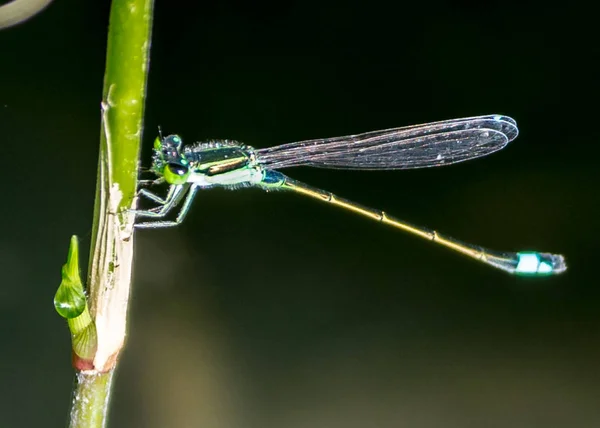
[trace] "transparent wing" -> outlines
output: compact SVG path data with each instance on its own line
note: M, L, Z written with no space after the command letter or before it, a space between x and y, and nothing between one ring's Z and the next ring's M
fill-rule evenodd
M451 164L486 155L501 149L518 135L518 129L515 121L508 116L496 115L489 115L459 119L456 119L398 128L369 132L362 134L340 137L309 140L256 150L257 162L270 170L297 166L307 166L340 169L400 169L421 168Z

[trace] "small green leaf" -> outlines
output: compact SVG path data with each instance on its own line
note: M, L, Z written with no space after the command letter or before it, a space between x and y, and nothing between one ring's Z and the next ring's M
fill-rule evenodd
M82 314L86 307L86 299L82 282L79 273L79 265L78 242L77 237L74 235L71 240L66 264L62 268L62 281L54 297L54 303L56 311L63 317L69 319L74 318Z
M66 264L62 268L62 281L54 297L54 303L56 311L67 320L72 340L72 348L74 353L78 359L88 362L93 359L97 348L97 334L95 325L91 317L87 306L87 302L82 282L79 273L79 256L78 241L76 236L72 236L71 240Z

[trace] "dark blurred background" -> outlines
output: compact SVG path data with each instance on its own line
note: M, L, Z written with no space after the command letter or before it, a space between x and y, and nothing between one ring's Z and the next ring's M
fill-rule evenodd
M598 255L598 56L597 15L572 3L555 8L544 2L530 7L517 2L284 2L276 3L156 1L142 163L148 167L157 126L190 142L208 138L233 138L258 147L480 114L505 113L517 119L522 134L504 150L486 158L449 167L397 172L330 171L301 168L285 171L293 177L457 238L500 250L534 249L566 254L570 270L562 276L537 279L512 277L438 247L331 206L291 194L216 190L199 193L185 224L176 229L138 232L128 340L116 379L110 427L416 427L600 427L598 274L593 261ZM0 112L2 173L0 323L2 330L0 409L3 427L60 427L66 423L73 377L68 330L52 305L71 234L79 235L86 254L90 242L109 2L60 0L29 22L0 32Z

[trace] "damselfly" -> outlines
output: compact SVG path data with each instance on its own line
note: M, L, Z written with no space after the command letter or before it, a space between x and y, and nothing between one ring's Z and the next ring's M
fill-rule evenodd
M290 167L305 166L338 169L379 170L409 169L448 165L483 156L501 149L518 135L517 123L510 117L499 115L487 115L370 132L349 136L302 141L259 150L232 140L215 140L185 146L178 135L160 136L154 142L154 155L151 170L158 178L143 183L159 184L166 182L169 186L167 195L163 198L143 187L138 193L159 204L156 208L136 211L138 217L152 218L153 220L136 224L136 228L160 228L178 225L183 221L198 190L212 187L235 188L253 186L268 190L288 190L332 204L439 244L484 263L514 274L543 275L560 273L566 270L564 256L538 252L498 252L462 242L440 234L434 230L416 226L390 216L386 212L365 207L288 177L277 170ZM174 221L165 221L165 217L177 206L181 206Z

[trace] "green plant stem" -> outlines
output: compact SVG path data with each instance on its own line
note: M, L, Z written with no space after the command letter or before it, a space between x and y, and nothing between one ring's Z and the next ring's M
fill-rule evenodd
M129 212L135 205L137 183L139 150L142 133L144 104L149 58L153 0L114 0L111 7L102 108L102 120L98 175L94 216L93 236L88 274L88 302L97 332L97 350L88 370L78 372L71 411L70 426L74 428L105 427L107 419L111 380L121 350L125 341L127 309L130 289L133 255L133 231L134 215ZM85 366L76 362L75 367Z
M87 374L82 372L77 373L75 381L76 383L74 388L77 394L74 398L71 410L71 427L102 427L106 426L107 414L109 404L110 390L111 383L114 373L114 369L106 373Z

